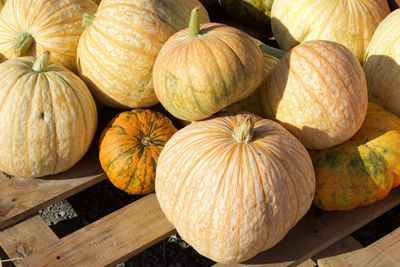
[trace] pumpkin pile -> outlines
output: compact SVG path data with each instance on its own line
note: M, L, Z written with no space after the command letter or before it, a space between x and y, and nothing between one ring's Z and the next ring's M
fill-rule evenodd
M326 211L354 209L381 200L400 184L400 34L400 10L391 11L400 1L368 0L316 0L302 1L280 0L221 0L220 4L232 16L273 33L280 48L268 46L239 29L210 21L207 11L198 0L0 0L0 170L15 176L38 178L62 172L74 166L90 148L98 153L100 165L113 185L129 194L145 195L155 192L163 212L182 237L202 255L221 263L242 262L276 245L307 212L312 204ZM105 108L117 110L119 114L103 129L97 125ZM99 142L93 141L97 129L101 134ZM186 125L173 124L180 120Z

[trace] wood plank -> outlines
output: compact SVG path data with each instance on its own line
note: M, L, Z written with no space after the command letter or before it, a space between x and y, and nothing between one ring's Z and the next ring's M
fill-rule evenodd
M6 229L0 231L0 245L7 254L11 259L20 258L24 258L29 256L43 248L59 240L57 236L53 232L42 219L41 217L37 215L27 220ZM15 265L19 265L16 260Z
M69 170L60 174L49 176L39 179L30 179L19 177L8 178L7 176L0 172L0 230L12 224L25 219L51 204L66 198L91 186L107 178L102 170L98 161L98 154L95 150L91 150L79 163Z
M323 267L334 266L344 261L349 257L356 251L360 249L364 248L359 242L349 235L332 246L326 249L312 258L317 261L319 267Z
M287 235L281 242L271 249L261 253L248 261L244 262L241 266L251 265L274 266L282 266L297 265L301 263L334 244L349 235L353 232L392 208L400 204L400 188L397 188L387 197L383 200L369 206L358 208L352 211L346 212L325 212L313 207L309 212Z
M107 266L114 265L130 258L175 232L174 228L167 220L164 216L157 201L155 194L151 194L77 231L65 237L58 242L43 249L21 262L22 266Z
M344 266L352 266L375 267L396 267L400 266L400 228L387 235L369 246L368 247L351 252L346 253L345 256L341 255L333 256L325 259L323 267Z

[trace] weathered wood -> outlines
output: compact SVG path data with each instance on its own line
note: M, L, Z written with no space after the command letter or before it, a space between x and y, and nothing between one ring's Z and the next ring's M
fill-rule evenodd
M353 232L400 203L400 188L394 190L388 197L381 201L369 206L363 207L347 212L324 212L313 207L306 216L297 224L279 244L272 248L243 263L244 266L249 265L276 266L282 266L297 265L301 263L334 244L349 235Z
M20 258L24 258L29 256L43 248L48 246L53 243L59 240L57 236L53 232L42 219L41 217L37 215L31 218L13 226L0 231L0 245L7 254L11 259ZM18 266L18 260L14 263Z
M12 224L27 218L49 205L66 198L91 186L101 181L106 179L98 161L98 156L96 151L90 151L79 163L69 170L60 174L50 176L40 179L32 179L17 177L8 178L7 176L0 172L0 230Z
M151 194L81 229L63 238L58 242L54 243L32 255L21 262L22 266L109 266L128 259L170 235L175 232L174 228L167 220L164 216L157 201L155 194Z
M396 267L400 266L400 228L384 237L367 247L354 251L346 253L343 255L338 255L326 258L323 263L322 267L351 266L376 267ZM317 262L320 264L320 261Z
M336 266L351 256L351 254L360 249L365 248L361 244L352 237L348 236L338 242L332 246L326 249L312 258L317 261L319 267Z

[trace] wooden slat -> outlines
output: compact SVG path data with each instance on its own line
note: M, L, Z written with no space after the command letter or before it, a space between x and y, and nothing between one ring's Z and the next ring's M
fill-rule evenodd
M385 199L369 206L359 208L349 212L323 212L313 207L306 216L296 225L280 243L271 249L260 254L248 261L243 263L241 266L251 265L274 266L282 266L297 265L320 252L329 247L390 209L400 204L400 188L397 188Z
M319 267L335 266L335 264L339 264L345 260L349 257L356 251L360 249L364 248L359 242L349 235L332 246L326 249L312 258L317 261Z
M350 266L377 267L396 267L400 266L400 228L390 234L377 241L369 246L368 247L351 252L349 252L344 255L338 255L334 256L324 259L324 263L323 267Z
M151 194L73 233L65 237L58 242L43 249L32 256L25 259L21 264L27 266L109 266L125 260L137 254L175 232L174 228L167 220L164 216L160 208L157 200L155 194Z
M0 245L10 258L24 258L29 256L43 248L48 246L53 243L59 240L57 236L53 232L42 219L40 216L35 216L31 218L16 225L0 231ZM18 266L18 261L14 263Z
M314 256L313 259L319 263L317 264L321 267L326 266L325 259L334 256L336 256L342 260L342 261L350 256L352 251L353 252L358 251L360 249L364 248L359 242L352 237L348 236L333 245Z
M46 177L42 179L31 179L16 177L9 178L0 172L0 230L12 224L22 220L34 214L38 211L53 203L66 198L91 186L101 181L106 179L97 159L98 155L96 151L90 151L79 163L69 170L63 173Z

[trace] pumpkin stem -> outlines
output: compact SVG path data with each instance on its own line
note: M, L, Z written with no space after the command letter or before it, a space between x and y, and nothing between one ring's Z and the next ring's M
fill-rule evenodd
M50 60L50 52L44 52L38 57L37 58L33 65L32 70L38 73L40 73L46 71Z
M279 59L280 59L284 56L285 56L287 52L280 49L275 48L267 45L265 44L260 44L259 47L261 50L263 54L270 55L275 57Z
M96 17L95 14L93 14L85 13L83 16L82 22L82 26L85 28L89 27L93 22Z
M17 57L24 56L30 49L35 40L34 39L32 35L26 32L21 32L17 37L15 43L15 52Z
M200 7L197 7L193 9L191 13L189 25L189 35L192 37L196 36L200 34L200 26L199 11Z
M233 130L233 134L232 135L235 140L239 143L248 143L252 140L254 127L255 127L255 123L251 116L247 114L243 115L240 115L237 121L237 124Z
M144 136L141 141L141 143L145 146L149 146L154 145L154 144L151 138L147 136Z

